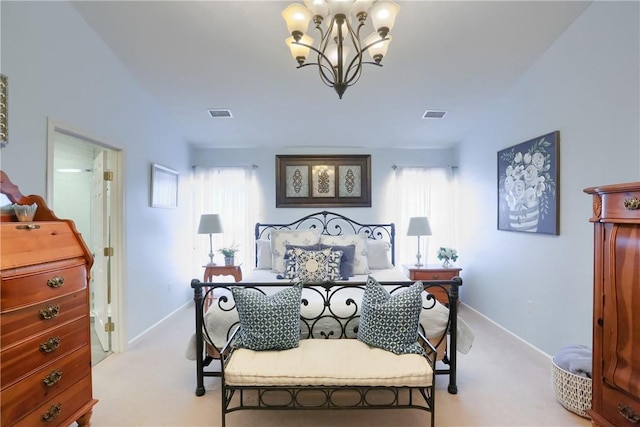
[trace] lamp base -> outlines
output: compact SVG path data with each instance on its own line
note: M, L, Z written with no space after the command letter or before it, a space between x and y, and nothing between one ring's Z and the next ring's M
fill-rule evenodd
M425 266L424 265L424 264L417 262L419 263L414 264L414 266L419 267Z

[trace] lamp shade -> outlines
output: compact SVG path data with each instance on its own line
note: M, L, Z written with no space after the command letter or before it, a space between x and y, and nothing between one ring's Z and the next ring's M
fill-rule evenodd
M285 40L285 42L290 49L292 55L294 59L299 60L298 58L302 58L303 62L307 58L309 54L310 48L299 44L293 43L295 37L290 37ZM301 38L299 42L309 46L313 45L313 38L305 34Z
M303 5L297 3L293 3L283 10L281 14L286 23L289 33L293 35L294 32L299 32L303 34L307 32L310 20L313 14L312 11L307 8Z
M223 231L219 214L201 214L198 230L198 234L210 234L221 233Z
M432 234L430 227L429 222L427 217L411 217L410 220L408 229L407 234L409 236L424 236Z
M373 60L375 61L378 54L380 59L380 60L386 55L388 48L392 38L391 36L387 36L388 40L380 41L382 39L377 32L373 32L366 38L364 42L365 46L371 46L368 48L368 52Z
M385 35L392 30L395 20L400 8L396 3L392 1L380 0L371 7L370 12L374 29L379 32L384 29L383 33Z

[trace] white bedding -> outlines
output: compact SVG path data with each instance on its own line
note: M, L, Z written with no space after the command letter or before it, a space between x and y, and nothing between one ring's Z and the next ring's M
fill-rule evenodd
M216 289L214 295L216 299L204 316L205 328L213 344L218 348L222 348L227 341L231 327L239 321L237 313L231 292L225 289ZM446 329L449 313L449 309L436 301L433 308L423 310L420 318L420 322L427 338L435 338L441 336ZM246 275L241 283L281 283L283 286L272 286L260 288L267 294L271 294L288 286L289 280L276 279L276 274L269 270L259 270L255 269ZM331 308L338 313L347 316L353 314L354 306L342 302L351 297L359 303L362 298L363 289L346 289L340 292L340 300L332 300ZM475 338L470 328L462 319L458 318L457 337L457 349L462 353L467 353L470 349ZM380 282L406 282L407 278L399 268L389 268L391 269L372 270L370 275ZM304 289L302 297L309 301L309 305L301 306L301 314L304 318L306 312L310 317L324 308L320 304L321 298L310 289ZM187 359L196 360L195 333L191 339L186 355ZM366 283L367 275L356 275L347 281L335 282L347 284L351 283L358 284ZM433 301L427 301L427 292L423 293L425 307L431 307ZM205 332L205 340L208 340Z
M290 281L286 279L277 279L277 274L267 269L255 269L245 274L243 273L243 282L266 283L280 283L285 284ZM370 275L380 282L385 281L406 281L408 280L406 276L400 268L391 268L387 269L378 269L370 270ZM348 281L336 281L336 283L366 283L368 275L367 274L351 276Z

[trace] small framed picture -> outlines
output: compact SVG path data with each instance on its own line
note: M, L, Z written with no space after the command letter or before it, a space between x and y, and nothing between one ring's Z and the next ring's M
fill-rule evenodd
M161 165L153 163L151 170L151 207L164 208L176 208L178 201L178 182L179 176L177 171Z

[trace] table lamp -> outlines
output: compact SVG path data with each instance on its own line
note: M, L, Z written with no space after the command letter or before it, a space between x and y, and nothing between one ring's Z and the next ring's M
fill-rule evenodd
M415 266L420 266L424 265L420 262L421 257L420 248L420 236L428 236L432 234L430 227L429 222L427 217L411 217L410 220L408 229L407 234L409 236L417 236L418 240L418 248L416 257L417 259Z
M212 234L222 233L223 231L221 223L219 214L201 214L198 230L198 234L209 234L210 251L209 255L210 261L208 265L215 265L213 262L213 255L214 257L212 246Z

